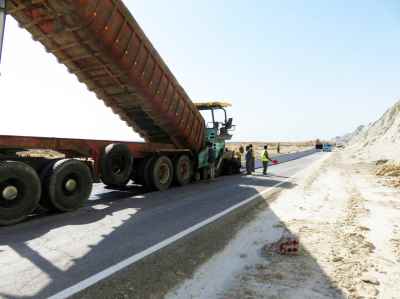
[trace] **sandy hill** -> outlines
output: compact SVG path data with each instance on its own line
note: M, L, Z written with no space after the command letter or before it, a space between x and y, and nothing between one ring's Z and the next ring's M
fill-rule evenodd
M337 136L330 141L338 143L343 143L347 144L357 136L366 128L364 127L366 126L362 125L358 127L353 132L345 134L346 135L341 136Z
M354 132L352 137L349 142L350 148L363 157L375 160L382 159L387 159L400 160L400 101L386 111L380 119L366 127L361 126Z
M348 142L354 143L361 138L362 138L364 132L366 131L367 127L368 126L362 125L361 125L357 127L355 131L349 134L345 135L345 141Z

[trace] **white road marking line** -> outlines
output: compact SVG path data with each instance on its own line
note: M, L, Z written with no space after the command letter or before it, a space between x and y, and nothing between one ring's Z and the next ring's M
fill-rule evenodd
M122 261L91 276L84 280L53 295L48 299L63 299L68 298L106 278L125 268L146 257L175 242L182 238L203 227L219 219L246 204L262 196L272 190L292 180L300 172L304 171L304 168L294 174L291 178L288 178L258 193L235 205L183 231L152 246L143 251L132 256Z

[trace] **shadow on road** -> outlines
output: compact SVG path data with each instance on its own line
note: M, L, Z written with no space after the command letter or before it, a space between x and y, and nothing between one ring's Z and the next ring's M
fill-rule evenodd
M202 182L186 187L172 189L165 192L144 193L142 188L134 187L117 191L107 190L97 186L88 206L74 213L54 215L33 220L11 227L0 228L0 246L4 245L10 248L0 252L2 265L7 267L8 277L17 276L7 281L0 282L0 297L9 298L44 298L52 295L147 248L248 198L257 195L262 190L280 183L279 177L239 176L221 178L212 183ZM120 279L114 283L119 285L117 289L110 288L108 295L102 287L100 293L93 288L93 298L116 296L113 292L122 288L124 283L131 285L135 284L139 287L150 282L159 282L168 281L169 270L175 267L186 269L185 260L192 258L196 251L207 252L212 249L221 250L226 243L217 248L209 245L210 237L217 243L224 238L210 234L205 236L205 240L190 250L178 250L165 262L166 271L142 271L133 279ZM19 270L13 271L13 265L7 265L6 255L10 250L33 265L34 273L39 272L50 281L44 286L39 288L34 282L36 277L26 278L27 273L23 274L27 283L18 282ZM327 276L310 254L306 257L313 271L334 288ZM279 189L289 189L294 187L294 183L286 182L280 185ZM155 284L147 289L156 294L162 289ZM58 257L69 262L70 266L63 266L61 261L53 262ZM85 241L99 234L98 242L94 243ZM228 228L224 227L221 234L228 238ZM84 247L83 254L75 249L80 246ZM271 217L279 219L271 210ZM338 292L337 298L346 298ZM52 252L51 257L43 253ZM196 268L185 271L191 272ZM173 286L172 281L168 287ZM17 285L11 286L16 281Z

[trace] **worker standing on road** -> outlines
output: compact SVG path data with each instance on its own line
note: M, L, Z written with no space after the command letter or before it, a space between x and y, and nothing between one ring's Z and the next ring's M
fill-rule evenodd
M267 174L267 170L269 161L273 162L272 161L269 156L268 150L268 146L266 144L264 147L264 151L262 152L261 159L263 166L263 175L265 175Z
M250 148L250 146L246 146L245 163L246 161L246 171L249 176L252 172L252 154Z
M255 172L255 155L252 144L250 144L251 158L251 172Z
M240 162L242 161L242 156L244 152L244 150L243 146L240 146L237 153L237 157Z
M213 146L214 145L210 142L208 142L208 162L210 173L210 179L213 180L215 179L215 152Z
M240 163L241 166L242 164L242 156L244 152L244 150L243 146L240 146L238 150L238 151L235 152L235 157Z
M280 151L280 143L278 143L277 146L277 152L279 155Z

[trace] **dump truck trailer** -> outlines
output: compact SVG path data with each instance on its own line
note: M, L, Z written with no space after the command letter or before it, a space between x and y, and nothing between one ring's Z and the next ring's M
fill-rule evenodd
M4 12L16 19L20 26L30 32L33 39L39 42L63 64L102 101L129 126L143 137L146 142L125 142L106 140L71 139L22 136L0 136L0 225L7 225L21 221L39 207L52 211L65 212L76 210L83 205L90 195L93 182L101 181L110 188L123 189L130 180L151 190L166 190L173 184L182 186L199 179L207 179L209 146L213 147L218 174L240 172L240 161L236 160L234 154L225 148L225 141L231 138L232 118L228 118L226 113L227 103L214 101L195 104L180 85L121 0L6 0L4 4L0 13L0 41L4 31ZM30 149L53 150L62 156L32 155ZM207 125L200 111L209 112L213 121ZM215 119L215 110L223 110L225 117L221 120Z

